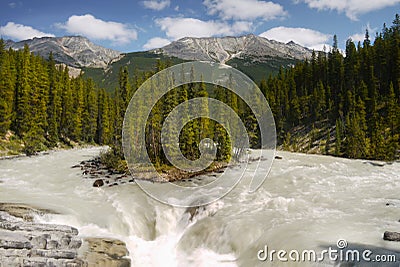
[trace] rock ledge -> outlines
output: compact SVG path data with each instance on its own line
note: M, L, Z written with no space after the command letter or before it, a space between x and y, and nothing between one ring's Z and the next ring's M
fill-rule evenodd
M130 266L129 254L124 242L118 240L106 238L81 238L77 229L73 227L65 225L36 223L34 220L35 213L41 215L48 213L55 213L51 211L38 208L23 204L13 203L0 203L0 267L19 266L51 266L58 267L109 266L113 267Z

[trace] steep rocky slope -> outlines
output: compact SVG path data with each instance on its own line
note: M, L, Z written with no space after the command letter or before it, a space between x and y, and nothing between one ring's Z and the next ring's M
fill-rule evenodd
M51 37L35 38L18 42L6 41L6 46L17 50L23 48L26 43L29 46L31 51L44 57L47 58L50 52L53 52L54 60L58 63L63 63L69 66L76 67L85 67L104 68L113 60L121 56L120 52L97 45L88 40L87 38L79 36L67 36L65 37Z
M234 58L245 59L251 59L260 62L265 62L275 57L300 60L311 57L312 51L293 42L285 44L277 41L271 40L251 34L238 37L223 37L197 38L185 37L159 49L152 50L151 52L180 58L186 60L201 60L214 61L224 63Z

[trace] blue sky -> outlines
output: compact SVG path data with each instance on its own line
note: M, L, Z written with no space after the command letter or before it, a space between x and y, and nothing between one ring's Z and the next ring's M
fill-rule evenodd
M36 37L49 36L82 35L97 44L124 52L138 51L160 47L185 36L201 37L220 36L237 36L251 33L284 42L293 41L307 47L318 49L332 44L332 35L337 34L340 48L344 48L345 41L350 37L355 41L363 40L366 27L373 39L376 31L380 31L384 23L390 25L396 13L400 13L400 0L223 0L147 0L139 1L117 0L112 1L94 0L40 0L0 0L0 33L3 39L11 39L15 41Z

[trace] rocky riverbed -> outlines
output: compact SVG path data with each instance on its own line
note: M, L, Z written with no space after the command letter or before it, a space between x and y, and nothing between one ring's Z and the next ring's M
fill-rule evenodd
M35 221L35 217L55 212L49 210L18 203L0 203L0 267L19 266L49 266L62 267L66 266L70 267L91 266L110 266L115 267L130 266L130 261L128 257L128 251L124 242L115 239L105 238L82 238L76 228L67 225L49 224L43 224Z
M127 172L118 172L105 166L101 161L99 157L94 158L86 161L83 161L71 167L74 168L81 168L83 178L93 180L93 187L111 187L124 184L134 183L135 179L144 180L149 180L155 182L190 181L192 178L206 174L215 175L218 173L223 172L227 165L226 163L216 162L206 169L198 172L188 172L172 167L166 167L163 169L157 171L159 175L149 170L139 170L131 175Z

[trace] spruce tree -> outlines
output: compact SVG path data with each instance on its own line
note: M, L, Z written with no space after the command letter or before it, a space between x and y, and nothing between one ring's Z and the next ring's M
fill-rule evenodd
M9 54L4 49L4 44L2 39L0 39L0 137L5 135L10 128L12 120L13 105L14 95L13 89L15 85L15 80L16 78L13 72L12 65L12 60Z

